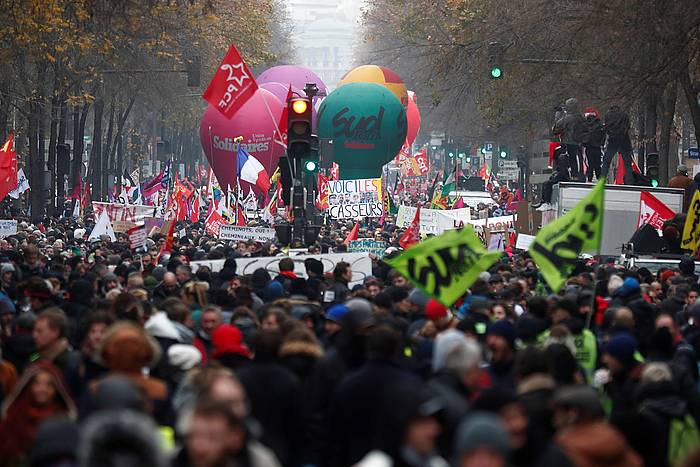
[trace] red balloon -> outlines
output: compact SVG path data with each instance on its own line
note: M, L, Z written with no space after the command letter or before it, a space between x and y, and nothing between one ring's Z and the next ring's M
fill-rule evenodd
M284 150L283 146L273 140L283 109L283 104L270 92L260 88L230 120L225 117L214 107L210 106L206 109L200 125L200 141L207 158L223 190L226 191L228 186L235 187L237 175L237 146L234 139L242 135L241 145L264 166L269 176L273 173ZM246 181L241 181L242 186L247 185Z
M407 141L409 145L413 143L416 138L420 128L420 124L421 120L419 110L414 98L409 98L406 112L407 114Z

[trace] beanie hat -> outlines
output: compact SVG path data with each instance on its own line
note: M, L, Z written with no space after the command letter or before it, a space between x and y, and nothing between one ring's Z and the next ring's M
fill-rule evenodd
M216 328L212 334L213 358L217 358L223 354L237 354L245 357L249 357L249 352L247 347L242 343L243 337L241 331L236 327L231 325L223 324Z
M611 297L621 286L622 286L623 282L622 278L617 275L613 275L609 278L608 283L608 292Z
M171 365L184 371L187 371L191 369L202 361L202 355L197 348L191 345L177 344L173 344L168 349L167 354Z
M427 304L429 299L428 296L418 289L414 288L409 294L408 299L414 304L420 307L425 307Z
M612 336L605 346L604 352L615 358L624 364L628 364L634 362L634 355L637 345L636 339L630 334L623 332L624 333L619 333Z
M426 315L427 319L431 321L435 321L439 320L448 316L448 309L441 303L431 298L426 305Z
M667 269L660 274L660 279L663 283L664 282L674 276L675 276L675 272L673 270L669 269Z
M264 288L262 294L262 298L264 302L270 302L276 300L284 295L284 287L281 282L274 280L268 283Z
M455 456L459 458L480 448L486 448L504 457L507 456L510 450L508 436L505 427L499 417L493 414L481 412L475 412L464 420L459 427L455 439Z
M481 355L479 346L474 342L469 340L464 333L454 329L450 329L439 334L435 340L432 358L432 369L436 372L444 368L446 364L448 357L452 356L461 355L465 361L463 366L467 367L478 364Z
M638 280L632 277L627 277L629 278L624 279L622 286L617 290L617 295L622 297L626 297L640 291L640 285Z
M515 349L516 332L514 327L510 321L504 319L497 321L490 326L487 332L487 336L492 335L500 336L506 340L512 349Z
M685 275L693 275L695 268L695 263L692 257L684 256L680 259L678 269Z
M328 308L326 315L326 319L338 323L340 323L343 316L349 310L347 306L343 304L337 304Z

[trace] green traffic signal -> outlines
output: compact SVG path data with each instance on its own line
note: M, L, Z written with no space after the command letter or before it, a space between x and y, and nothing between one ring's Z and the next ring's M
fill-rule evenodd
M312 173L317 171L318 167L318 163L312 160L308 160L304 162L304 170L307 172Z
M654 187L658 187L659 185L659 181L656 179L651 179L651 186Z
M491 68L491 77L495 79L499 79L502 78L503 72L501 68L496 66L495 66Z
M507 158L507 152L505 150L501 150L499 156L500 154L500 157L504 159Z

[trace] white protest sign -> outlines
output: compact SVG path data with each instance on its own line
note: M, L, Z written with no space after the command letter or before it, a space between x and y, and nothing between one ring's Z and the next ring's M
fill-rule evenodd
M328 181L328 202L329 206L328 211L331 217L335 219L342 219L362 217L381 217L383 213L384 207L382 197L381 177L374 179L364 179L348 180Z
M432 234L439 235L448 230L460 228L471 220L470 208L455 209L449 210L427 209L422 208L420 214L420 230L421 234ZM397 216L396 225L399 227L406 227L412 222L417 208L408 206L400 205Z
M304 261L309 258L317 259L322 262L325 272L331 272L337 263L343 261L349 263L353 274L350 283L350 287L362 283L365 278L372 275L372 262L367 252L363 253L339 253L315 255L303 255L291 256L295 264L295 272L298 277L307 278ZM284 256L277 256L273 257L236 258L236 265L237 275L250 275L257 269L261 268L267 270L273 278L279 273L278 263ZM208 266L214 273L223 269L224 259L214 260L192 261L190 265L195 273L199 267Z
M531 245L535 238L535 236L526 234L518 234L516 242L516 249L523 250L528 250L529 246Z
M98 202L92 202L93 213L96 221L98 220L102 212L106 211L113 228L115 232L125 232L138 225L144 224L146 218L155 217L155 206L135 205L123 205L110 203Z
M492 217L485 219L477 219L468 221L468 223L476 227L488 227L492 231L503 231L514 227L515 217L516 216L510 215L506 216Z
M221 225L219 233L219 240L239 240L243 241L252 240L261 242L276 241L276 230L271 228L251 227L246 227L230 225Z
M141 225L133 228L127 231L128 239L129 239L130 249L136 250L145 246L148 236L145 225Z
M13 235L17 233L17 224L18 226L17 220L0 220L0 238L4 238L8 236Z
M377 241L371 238L362 238L364 239L351 240L348 245L348 252L364 252L371 253L382 258L386 249L387 245L385 241Z

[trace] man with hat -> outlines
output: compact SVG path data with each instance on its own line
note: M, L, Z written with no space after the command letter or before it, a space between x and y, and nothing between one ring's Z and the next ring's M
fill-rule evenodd
M692 183L692 179L688 175L688 168L682 164L677 167L677 171L676 175L672 177L669 181L669 188L680 188L686 190L691 183Z

